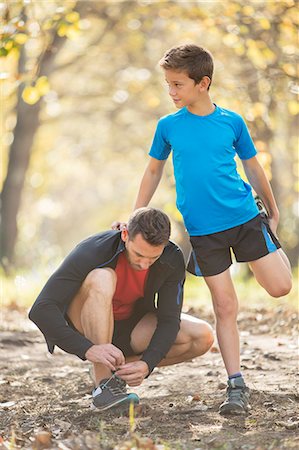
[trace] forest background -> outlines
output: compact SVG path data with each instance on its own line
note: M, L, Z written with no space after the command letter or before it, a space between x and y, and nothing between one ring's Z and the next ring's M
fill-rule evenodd
M182 43L193 42L210 49L215 59L215 74L210 94L215 103L238 112L245 118L259 153L259 158L269 176L281 214L279 237L296 271L298 250L298 149L298 87L296 75L296 51L297 41L296 6L294 0L276 1L123 1L94 1L10 0L0 2L1 28L0 65L1 121L1 269L4 280L1 299L5 304L30 304L48 277L66 254L79 241L89 235L108 228L113 220L126 220L132 209L158 118L174 111L158 61L166 49ZM172 166L169 162L161 185L152 202L170 215L173 225L172 238L181 245L187 256L189 248L181 217L175 207L175 190ZM244 289L248 289L248 272L243 265L232 269ZM189 297L199 297L199 283L193 290L193 281L188 279L186 286Z

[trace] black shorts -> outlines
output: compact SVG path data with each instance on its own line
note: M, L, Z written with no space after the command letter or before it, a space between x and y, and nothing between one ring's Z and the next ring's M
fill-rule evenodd
M134 311L132 315L128 319L120 320L114 320L114 330L112 339L112 343L117 347L123 352L124 356L131 356L137 354L133 350L131 346L131 334L133 330L137 324L142 318L146 313L145 311L140 310Z
M243 224L224 231L202 236L191 236L190 240L192 247L192 251L187 270L192 273L198 276L212 276L223 272L231 266L232 262L231 250L232 250L238 262L248 262L256 260L276 250L281 247L280 243L270 229L267 218L259 214L249 221Z

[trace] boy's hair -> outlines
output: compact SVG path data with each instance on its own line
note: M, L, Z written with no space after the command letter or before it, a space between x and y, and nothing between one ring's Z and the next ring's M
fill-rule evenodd
M145 241L150 244L154 246L165 245L167 244L170 236L171 228L170 221L167 215L163 212L161 210L149 207L144 207L136 210L132 213L128 221L127 228L130 241L133 240L136 235L140 233Z
M179 72L185 71L190 78L194 80L197 85L205 75L212 81L213 71L214 65L212 55L208 50L193 44L186 44L176 47L174 47L166 51L159 63L162 68L175 70Z

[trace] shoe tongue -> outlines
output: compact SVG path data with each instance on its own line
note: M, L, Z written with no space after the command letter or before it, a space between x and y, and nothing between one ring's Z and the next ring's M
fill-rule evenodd
M238 388L245 387L244 379L241 377L235 377L237 378L233 378L229 380L229 383L232 388Z

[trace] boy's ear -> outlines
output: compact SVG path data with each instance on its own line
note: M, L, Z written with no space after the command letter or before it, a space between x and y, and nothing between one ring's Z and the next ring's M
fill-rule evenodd
M199 83L200 90L204 91L208 89L211 83L211 79L207 76L204 76Z

